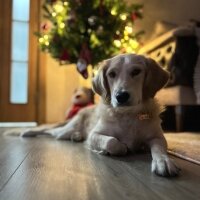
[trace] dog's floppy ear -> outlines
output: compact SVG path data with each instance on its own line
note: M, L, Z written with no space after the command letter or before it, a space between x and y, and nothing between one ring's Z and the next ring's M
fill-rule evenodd
M149 58L145 58L146 60L146 64L147 66L146 73L144 81L143 90L143 97L144 99L153 98L158 90L160 90L167 82L169 78L169 73L160 67L153 59Z
M110 91L107 80L106 76L106 72L108 68L109 64L109 60L104 60L106 61L101 62L99 65L98 71L94 78L93 77L92 83L92 87L94 91L95 92L100 95L106 104L110 104L110 100L111 96L110 95Z

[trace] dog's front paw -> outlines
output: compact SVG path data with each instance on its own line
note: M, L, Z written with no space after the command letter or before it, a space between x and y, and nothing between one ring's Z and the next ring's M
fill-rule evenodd
M127 154L127 147L126 145L122 143L118 140L115 138L113 138L109 140L106 146L106 152L111 155L118 156L119 156Z
M160 158L153 159L152 164L152 172L156 173L158 175L167 177L166 176L174 177L172 176L177 176L179 174L180 170L174 162L174 161L169 158L167 157L169 156L164 156L162 157L158 157Z

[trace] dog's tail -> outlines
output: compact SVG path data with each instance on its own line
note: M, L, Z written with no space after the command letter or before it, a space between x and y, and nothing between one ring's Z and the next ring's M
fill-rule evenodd
M54 136L51 132L50 130L54 128L56 128L66 125L67 122L61 122L63 123L50 124L46 124L35 127L23 128L18 128L10 129L6 130L3 134L9 136L13 136L30 137L35 137L40 135L53 136Z
M3 135L8 136L21 136L26 130L27 132L27 128L12 128L14 129L9 129L4 132Z

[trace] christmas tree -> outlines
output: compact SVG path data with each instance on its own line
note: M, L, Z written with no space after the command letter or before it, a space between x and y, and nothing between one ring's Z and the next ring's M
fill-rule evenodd
M78 71L87 79L87 66L90 64L94 66L99 62L118 53L137 52L139 45L138 39L143 32L134 32L134 25L136 20L142 18L142 5L136 4L128 4L123 0L50 0L46 0L43 5L44 17L48 20L42 24L41 31L37 35L39 38L39 45L42 51L49 52L52 57L58 60L61 64L72 63L76 63Z

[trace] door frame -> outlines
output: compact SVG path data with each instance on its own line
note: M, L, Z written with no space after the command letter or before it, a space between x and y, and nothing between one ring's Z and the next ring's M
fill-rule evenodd
M37 62L38 60L37 67L37 101L36 116L36 120L38 124L41 124L46 122L46 63L47 55L39 49L39 46L37 49ZM38 0L38 4L37 13L36 13L38 17L37 22L38 27L38 31L40 31L43 18L42 6L44 2L43 0Z
M35 86L35 100L35 120L38 124L45 123L46 117L46 60L46 55L42 54L37 46L36 48L38 42L37 38L32 37L29 44L30 48L34 45L36 50L37 51L31 52L35 55L29 55L29 62L32 62L36 64L35 69L37 73L29 73L30 76L35 76L31 78L33 78ZM10 27L12 12L11 6L12 4L12 0L8 0L0 6L0 18L4 20L4 24L1 20L0 25L0 42L7 50L5 51L1 48L1 56L5 59L0 59L0 81L4 79L4 74L10 74L10 67L1 67L2 66L10 65L10 58L11 52L10 48L11 44L11 25ZM31 17L35 19L30 21L30 34L40 30L40 26L42 19L42 6L43 0L31 0ZM9 96L9 90L4 89L9 87L10 81L6 81L6 83L0 83L0 95L6 95ZM6 34L8 35L5 40L3 36ZM4 102L0 101L2 107ZM32 60L36 58L36 61ZM6 86L5 88L5 84L9 84Z

